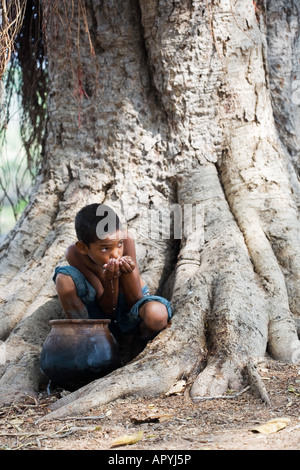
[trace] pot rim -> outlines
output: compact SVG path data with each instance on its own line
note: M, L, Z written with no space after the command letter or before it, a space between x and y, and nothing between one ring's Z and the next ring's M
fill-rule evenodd
M111 320L109 319L55 319L49 321L49 324L96 324L107 324L111 323Z

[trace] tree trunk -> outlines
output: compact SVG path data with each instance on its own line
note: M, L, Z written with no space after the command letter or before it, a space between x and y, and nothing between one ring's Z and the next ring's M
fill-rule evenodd
M36 189L22 218L4 242L1 261L1 338L6 341L6 362L2 367L0 386L2 400L37 391L41 380L38 363L41 346L48 330L48 320L62 316L51 277L55 266L63 262L66 248L75 238L73 226L76 212L88 202L105 202L118 210L122 202L130 230L135 234L140 272L153 293L158 292L172 299L174 316L170 326L159 334L133 362L57 401L50 416L55 417L82 412L128 394L153 395L165 392L180 378L191 379L191 397L222 394L228 387L239 390L244 384L246 367L249 361L268 353L278 360L297 361L299 349L295 318L299 316L300 285L299 208L299 183L296 172L297 141L289 138L279 118L282 109L273 112L270 89L275 88L277 77L268 71L282 60L267 43L274 33L273 10L284 20L286 2L280 1L254 4L251 0L233 3L229 0L172 2L165 0L86 1L86 10L78 0L73 11L59 12L60 5L51 10L51 2L44 4L50 75L49 111L46 156ZM190 207L199 207L203 222L192 232L185 233L180 242L173 238L154 238L149 235L149 213L170 208L177 203L191 222ZM277 89L274 108L279 108L289 91ZM292 106L284 105L286 121L291 120ZM299 49L294 43L289 52L291 63ZM282 48L284 34L282 30L277 40ZM295 136L298 128L295 118L293 122ZM64 28L60 22L71 19Z

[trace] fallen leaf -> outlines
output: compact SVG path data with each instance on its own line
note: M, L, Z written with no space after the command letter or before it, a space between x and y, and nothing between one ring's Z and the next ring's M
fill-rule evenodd
M165 393L166 396L170 396L171 395L180 393L184 390L186 383L186 381L185 380L181 380L179 381L171 387L169 391Z
M298 397L299 396L300 396L298 389L297 389L292 385L290 384L288 387L288 392L293 393Z
M110 446L110 448L119 446L130 445L134 444L142 439L143 435L143 431L139 431L138 433L130 435L126 435L126 434L120 437L114 441L113 442Z
M269 434L278 432L280 430L285 428L290 421L290 418L286 418L282 417L284 418L277 418L269 421L252 429L252 432L256 432L264 434Z

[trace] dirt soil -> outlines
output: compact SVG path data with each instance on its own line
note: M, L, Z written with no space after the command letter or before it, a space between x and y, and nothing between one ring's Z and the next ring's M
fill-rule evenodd
M41 393L38 398L25 397L23 402L14 404L0 410L0 450L110 450L166 450L300 450L300 366L286 364L265 359L258 366L258 370L263 380L271 401L271 406L265 405L261 399L253 397L248 390L238 396L233 397L237 392L229 391L225 398L193 402L182 392L178 394L148 399L129 397L92 410L87 415L52 421L36 422L43 416L48 413L50 404L57 400L66 391L57 391L50 396L45 392ZM252 429L270 420L283 417L288 419L285 428L269 434L257 433ZM123 435L129 435L135 443L116 443Z

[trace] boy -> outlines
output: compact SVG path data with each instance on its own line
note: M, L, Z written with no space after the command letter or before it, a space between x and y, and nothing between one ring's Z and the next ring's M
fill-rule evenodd
M112 332L117 336L121 334L139 334L140 338L147 341L152 338L165 327L172 316L170 302L160 296L151 296L147 287L140 276L136 260L134 239L128 234L123 231L118 217L111 208L103 204L91 204L81 209L75 217L75 228L78 240L67 249L66 258L70 266L57 267L53 279L56 284L57 293L66 316L70 318L108 318L112 320L110 326Z

